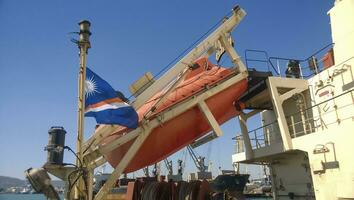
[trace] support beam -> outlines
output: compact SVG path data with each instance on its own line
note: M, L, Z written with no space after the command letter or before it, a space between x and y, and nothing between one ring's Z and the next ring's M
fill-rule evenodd
M92 162L87 165L87 173L88 171L87 178L87 182L88 196L88 200L93 200L93 195L94 173L94 169L102 165L107 162L105 158L103 157L100 158Z
M89 153L89 152L94 150L97 145L98 144L105 138L113 133L121 127L122 126L116 125L100 125L95 131L95 133L83 144L84 153Z
M95 200L100 200L104 199L109 191L109 189L113 186L115 182L120 176L133 158L147 137L148 137L151 132L151 128L147 128L146 130L142 132L129 149L128 151L116 167L105 183L99 191L95 197Z
M289 129L287 124L284 112L282 105L282 103L279 98L278 95L277 89L273 87L268 87L270 92L271 92L273 98L272 99L273 107L276 114L279 127L284 147L284 150L290 150L293 148L292 141L290 135Z
M201 110L206 120L207 120L213 131L213 132L195 141L191 144L189 145L193 148L199 147L200 146L214 139L223 135L223 133L218 123L214 117L204 100L198 103L198 106L200 110Z
M210 142L210 141L215 139L219 137L213 132L209 134L208 135L201 138L197 140L190 144L190 146L194 149L206 143Z
M289 129L287 123L282 104L284 100L285 99L282 100L278 91L278 87L276 86L286 87L287 85L288 84L276 85L280 82L276 83L276 81L282 81L277 79L272 78L274 77L269 77L267 81L267 83L271 97L272 102L275 113L276 114L282 140L283 142L284 150L291 150L293 147Z
M94 173L94 169L102 165L107 162L105 158L103 157L101 157L90 163L89 164L87 167L88 174L87 176L87 180L88 186L87 184L88 190L88 200L93 200L93 185Z
M286 78L272 77L268 77L267 83L271 97L274 110L276 114L279 127L284 147L284 150L291 150L293 147L289 129L286 119L283 107L282 105L285 100L293 96L294 94L302 92L308 89L308 84L306 80L300 79ZM278 88L287 88L291 89L291 90L281 95L278 91Z
M263 110L252 110L251 112L245 113L244 114L246 118L247 119L248 119L253 116L257 114Z
M92 169L92 170L96 168L101 166L102 165L108 161L103 157L101 157L92 162L88 165L88 169Z
M239 117L238 115L239 123L240 127L244 143L245 147L246 160L252 159L253 157L253 151L250 139L248 133L247 122L247 118L245 114L244 113L240 113Z
M239 123L242 135L242 141L239 141L239 142L244 144L246 160L249 160L253 158L254 157L254 153L252 148L252 144L249 135L249 133L247 125L247 120L251 117L259 113L262 110L252 110L251 112L245 113L241 112L239 116L238 115ZM239 143L238 146L240 145Z
M209 124L212 128L217 137L219 137L223 135L222 131L218 123L211 112L207 105L204 101L202 101L198 103L198 106L200 110L201 110L204 115L204 116L207 120Z
M290 98L296 94L300 93L307 89L308 88L295 88L289 91L284 94L280 95L280 100L282 103L286 100Z
M93 198L93 184L94 180L93 182L94 174L94 169L89 169L88 172L87 182L88 196L88 200L92 200Z
M222 46L224 46L225 49L227 53L231 59L232 63L233 63L235 68L236 68L240 71L244 71L247 70L246 66L245 66L240 57L232 46L227 39L225 34L223 34L220 39L220 42Z
M139 126L138 128L128 133L113 141L106 145L103 145L97 146L97 148L93 151L86 154L85 155L84 159L86 163L89 163L94 160L122 145L136 138L142 130Z

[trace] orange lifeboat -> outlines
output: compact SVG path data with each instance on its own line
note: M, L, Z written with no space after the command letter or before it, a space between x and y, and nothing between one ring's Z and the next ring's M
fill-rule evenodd
M194 106L183 113L153 129L149 136L142 145L125 170L126 173L138 170L144 167L160 161L201 137L211 131L211 127L198 107ZM170 94L163 103L158 106L149 119L155 118L167 109L172 107L176 104L185 100L201 91L207 87L212 87L233 75L233 70L214 65L206 58L201 58L194 62L200 67L188 73L186 77ZM236 110L234 104L245 91L247 88L247 80L245 79L226 88L215 95L208 98L205 101L217 122L221 124L238 115L239 111ZM104 155L108 162L114 167L116 167L134 141L134 139L123 145ZM143 117L162 96L164 92L160 92L155 95L141 107L138 111L140 122ZM112 141L122 136L126 129L121 129L105 139L104 143Z

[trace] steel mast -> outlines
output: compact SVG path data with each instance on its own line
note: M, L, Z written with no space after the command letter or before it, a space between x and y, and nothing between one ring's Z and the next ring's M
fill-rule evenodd
M79 36L79 40L77 43L80 50L79 56L80 56L79 78L78 79L78 117L77 148L77 156L76 165L83 169L83 153L82 148L83 144L84 122L85 96L85 90L86 68L87 54L88 50L91 46L90 43L89 38L91 34L90 29L90 22L86 20L82 20L84 21L79 22L80 29ZM79 179L79 180L75 188L75 199L83 199L85 196L85 194L81 192L83 191L83 179Z

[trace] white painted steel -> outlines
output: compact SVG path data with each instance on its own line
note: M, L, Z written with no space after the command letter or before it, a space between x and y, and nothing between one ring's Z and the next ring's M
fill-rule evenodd
M212 128L212 129L218 138L219 137L223 135L222 131L218 123L209 109L207 105L204 101L202 101L198 103L198 106L200 110L201 110L207 120L209 124Z

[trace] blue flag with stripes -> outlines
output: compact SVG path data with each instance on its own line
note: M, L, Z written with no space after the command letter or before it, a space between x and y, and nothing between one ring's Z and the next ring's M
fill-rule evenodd
M133 129L137 128L138 124L138 115L134 108L120 98L115 90L104 80L88 68L86 72L85 89L85 116L90 117L95 117L97 124L115 124L124 126Z

